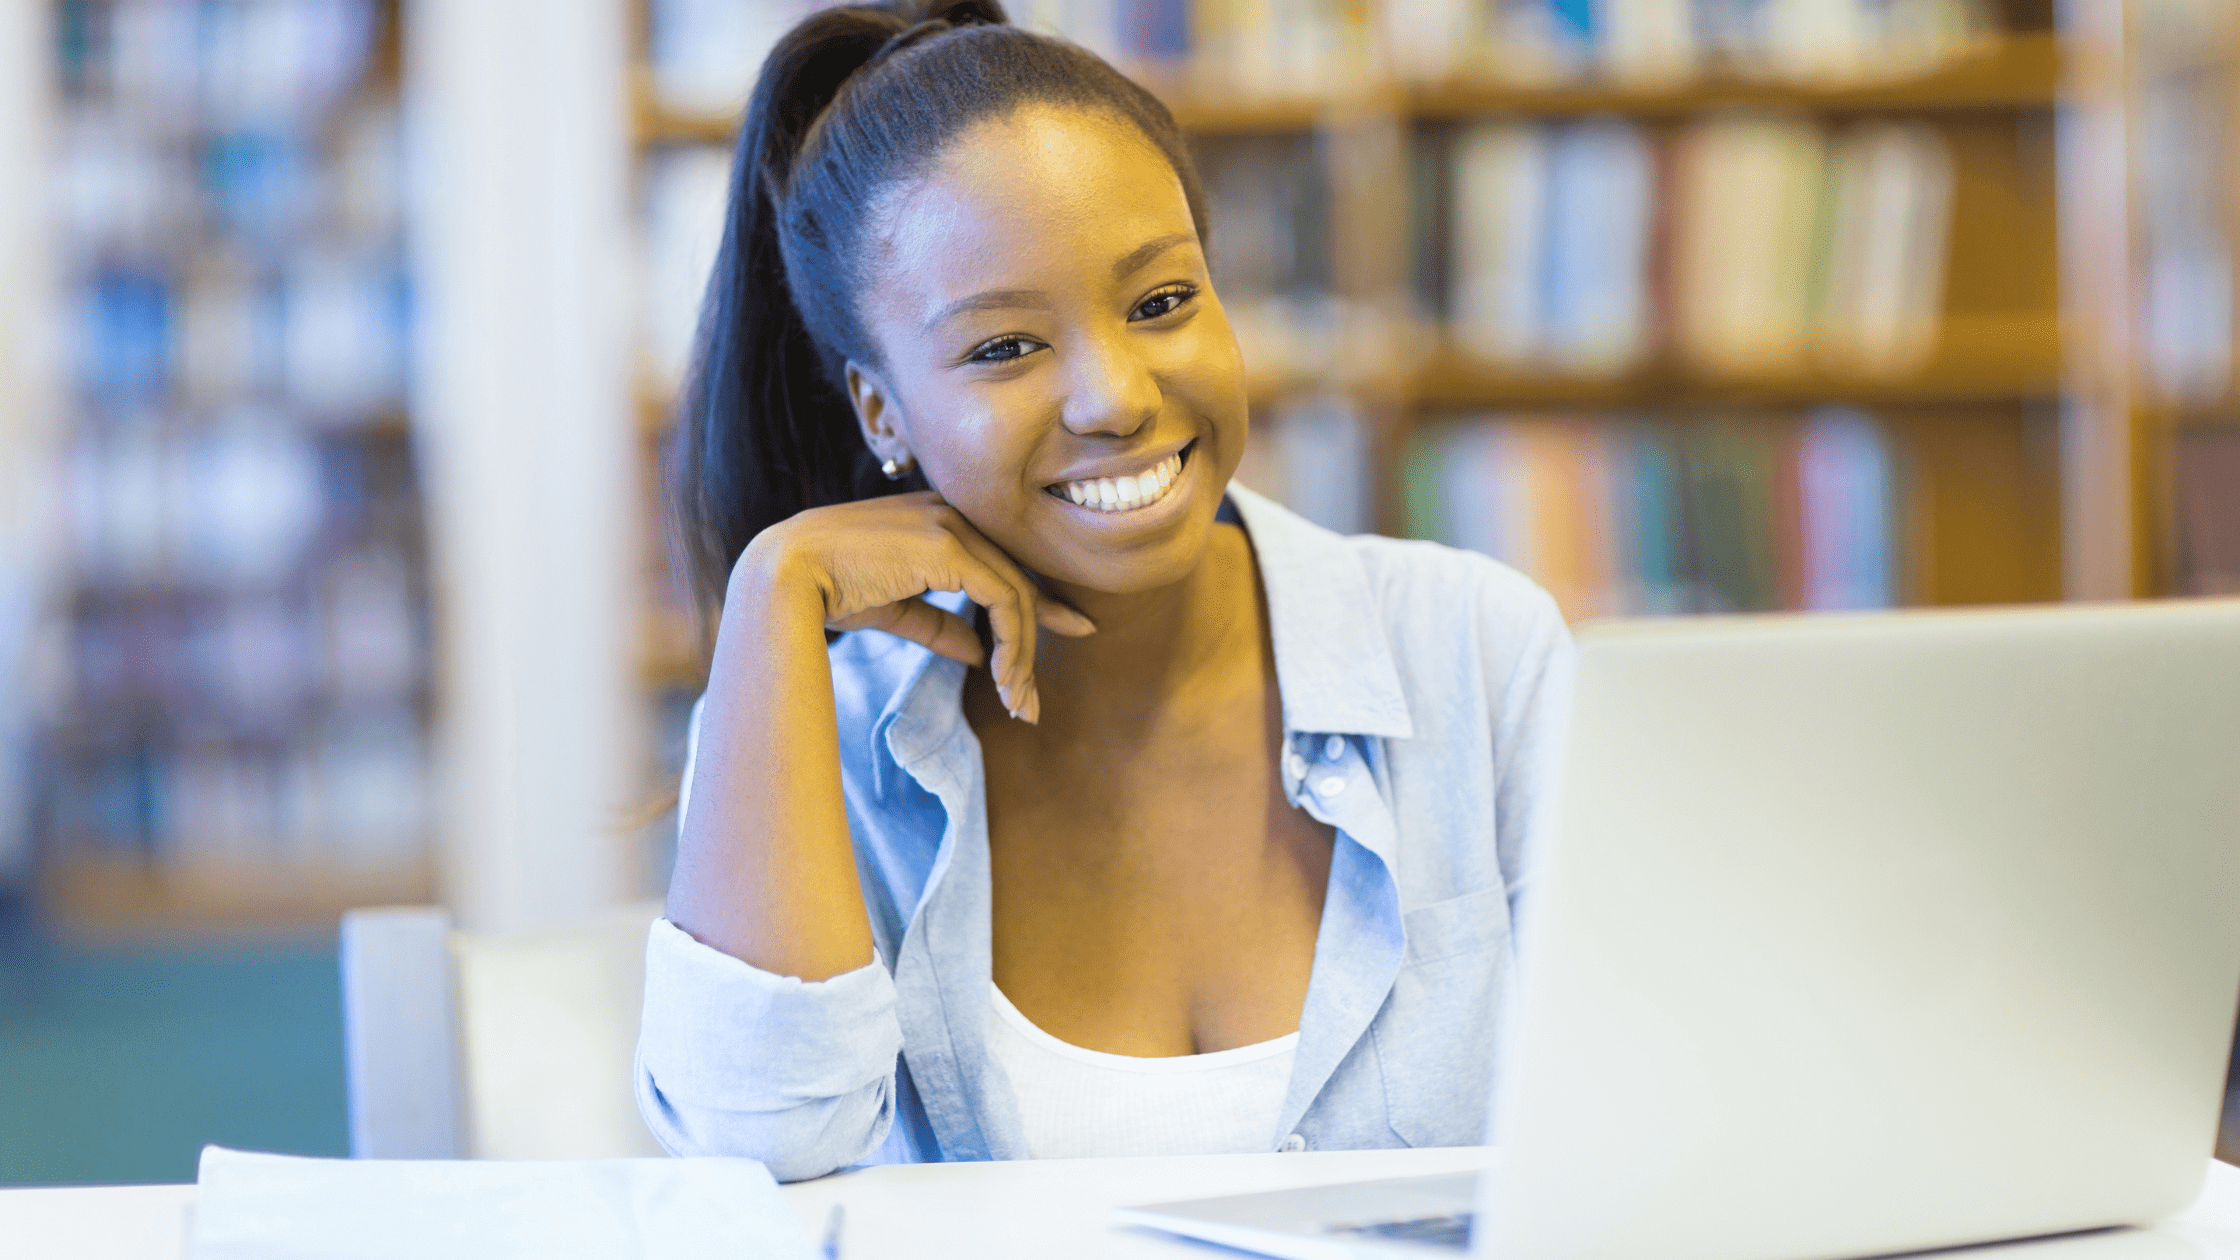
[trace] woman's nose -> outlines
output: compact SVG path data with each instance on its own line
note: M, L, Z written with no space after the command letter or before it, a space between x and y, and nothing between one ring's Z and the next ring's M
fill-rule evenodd
M1126 438L1156 418L1161 402L1161 390L1147 360L1125 332L1092 340L1072 357L1062 418L1065 428L1079 435L1102 434Z

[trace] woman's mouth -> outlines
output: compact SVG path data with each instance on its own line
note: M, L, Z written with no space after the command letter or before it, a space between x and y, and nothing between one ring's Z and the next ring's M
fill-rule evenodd
M1171 493L1192 447L1187 447L1139 473L1058 483L1045 488L1048 493L1090 510L1111 513L1129 512L1151 506L1161 501Z

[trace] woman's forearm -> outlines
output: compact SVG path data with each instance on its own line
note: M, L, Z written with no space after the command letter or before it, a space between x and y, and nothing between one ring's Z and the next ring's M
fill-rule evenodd
M666 907L670 921L705 944L765 971L816 982L859 968L872 960L873 948L844 808L831 673L825 645L823 600L813 583L790 580L781 560L761 563L751 554L734 573L717 639L701 718L694 772Z

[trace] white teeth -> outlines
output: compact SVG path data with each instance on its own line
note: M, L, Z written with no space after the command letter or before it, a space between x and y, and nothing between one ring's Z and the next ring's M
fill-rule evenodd
M1179 477L1183 458L1179 452L1140 474L1065 482L1060 489L1063 495L1077 505L1107 512L1127 511L1152 504L1164 498Z

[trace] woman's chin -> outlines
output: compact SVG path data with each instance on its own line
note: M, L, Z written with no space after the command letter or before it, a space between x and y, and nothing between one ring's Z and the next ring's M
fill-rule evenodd
M1170 587L1190 577L1205 557L1219 505L1219 495L1178 503L1157 529L1100 530L1036 529L1034 550L1041 563L1027 562L1029 567L1073 598L1134 596Z

